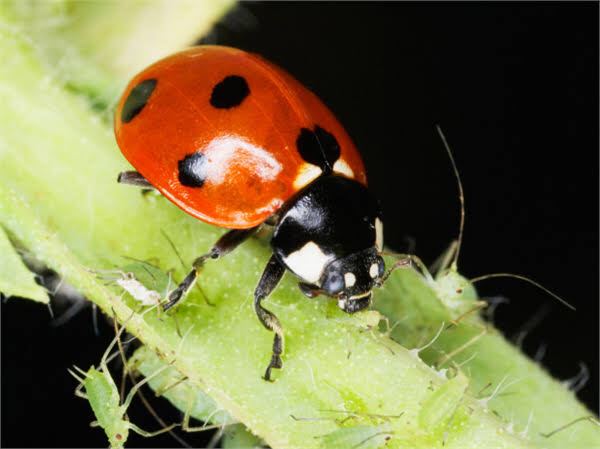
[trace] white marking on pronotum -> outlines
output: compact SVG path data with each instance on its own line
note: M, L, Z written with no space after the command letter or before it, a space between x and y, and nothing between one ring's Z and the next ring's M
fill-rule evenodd
M378 277L379 271L379 267L377 263L373 263L370 267L369 272L370 276L374 279Z
M354 176L354 173L350 166L342 159L338 159L334 164L333 169L334 172L340 173L351 178L355 177Z
M352 287L356 282L356 278L354 274L350 272L348 272L344 274L345 287Z
M326 255L316 243L310 241L301 248L285 257L284 261L292 271L308 282L317 283L325 267L333 258L331 255Z
M376 246L379 252L383 250L383 224L381 220L382 219L376 218L375 222L376 238Z
M305 186L318 177L322 173L322 169L315 165L308 163L303 163L300 168L296 177L293 183L294 189L299 189Z

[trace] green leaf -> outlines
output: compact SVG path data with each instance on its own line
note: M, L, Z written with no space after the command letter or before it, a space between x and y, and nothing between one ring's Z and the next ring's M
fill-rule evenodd
M0 291L7 297L20 297L47 304L49 303L48 293L45 289L35 282L35 275L26 267L21 258L11 243L3 228L0 225Z

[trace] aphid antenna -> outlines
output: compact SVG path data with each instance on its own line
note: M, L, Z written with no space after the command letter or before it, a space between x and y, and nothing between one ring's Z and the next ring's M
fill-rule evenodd
M526 282L540 289L570 309L576 312L576 308L568 302L539 283L525 276L517 274L500 272L502 273L494 273L478 276L470 279L469 282L474 283L482 281L487 279L498 278L513 278L521 280Z
M296 416L292 414L288 415L295 421L334 421L337 419L336 418L316 417L296 417Z
M184 271L186 271L188 267L185 263L182 257L176 247L174 243L167 233L161 228L160 231L164 238L166 239L174 253L175 253Z
M545 433L540 433L540 435L546 438L549 438L558 433L568 428L577 423L584 421L588 421L595 425L600 427L600 422L593 414L588 416L584 416L573 420L564 425L559 427L551 432Z
M358 417L364 417L384 419L400 419L404 415L404 411L399 413L395 415L387 414L379 414L363 412L357 412L350 410L323 409L320 409L319 412L338 413L342 414L346 414Z
M121 270L117 268L111 269L95 269L84 267L84 270L95 275L100 279L106 281L113 281L121 277L126 277L128 273L126 273Z
M456 241L456 247L451 268L455 270L457 269L457 263L462 245L463 239L465 219L465 200L463 187L459 172L451 149L443 132L439 124L436 124L435 127L440 137L449 157L456 180L459 193L460 207L460 221L458 237Z
M166 239L173 251L176 255L184 271L187 270L188 266L185 263L182 257L171 238L169 236L162 228L160 231L164 238ZM211 306L215 306L215 304L209 301L205 293L200 284L200 283L196 282L195 287L201 294L203 298L207 305Z
M379 431L368 437L363 440L350 448L352 449L356 449L358 448L370 440L378 436L386 435L387 436L386 440L389 440L394 433L393 431Z
M126 259L136 262L158 269L160 269L160 267L159 266L149 262L146 260L141 259L130 256L124 255L122 255L123 258Z

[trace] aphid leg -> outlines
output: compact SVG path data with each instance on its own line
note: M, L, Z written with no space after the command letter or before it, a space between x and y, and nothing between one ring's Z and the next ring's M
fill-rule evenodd
M275 255L272 255L263 273L254 293L254 308L257 315L262 324L269 330L275 332L271 360L266 370L263 378L269 382L271 379L271 368L282 368L282 364L281 355L284 349L284 341L283 330L277 317L261 305L262 300L266 298L275 288L285 273L285 268L279 261Z
M199 432L209 430L218 429L226 426L228 424L208 424L210 425L203 424L199 426L190 426L189 422L190 418L190 411L193 407L193 401L190 401L188 406L185 412L181 425L182 430L186 432ZM206 419L210 420L211 416Z
M165 432L169 432L172 437L184 447L191 447L188 443L171 430L174 426L168 426L162 418L158 414L147 399L141 390L136 391L140 399L148 411L163 428ZM119 397L122 399L124 395L123 391L125 376L128 376L133 385L137 382L131 370L128 367L125 351L123 344L119 338L118 343L118 347L123 365L123 379L121 391ZM118 332L118 327L116 319L114 321L115 334Z
M129 421L128 421L127 425L129 429L144 437L153 437L166 432L170 431L179 425L177 422L167 427L152 432L146 431L140 428L136 425Z
M184 376L179 379L164 387L160 386L155 391L156 396L158 397L162 396L171 389L174 388L189 379L188 378L187 376Z
M224 234L219 239L209 252L197 258L193 264L193 269L178 286L178 287L169 294L167 302L163 306L163 310L168 310L177 304L189 291L193 286L205 261L209 259L215 259L224 256L232 251L255 232L260 226L248 229L237 229L231 230Z
M117 180L118 183L124 184L131 185L144 188L144 189L148 189L155 190L154 186L143 177L139 172L135 171L125 171L119 173Z
M104 353L101 359L100 364L100 368L104 373L108 373L108 361L110 353L117 344L121 337L121 336L125 330L125 323L133 316L135 312L132 312L130 317L126 319L123 325L116 334L114 338L110 343Z
M169 364L160 368L153 373L137 383L133 385L124 401L123 400L122 406L124 410L128 409L131 402L140 388L154 378L159 375L166 370L172 366Z
M71 369L67 369L67 370L75 379L79 381L79 383L74 392L75 396L88 400L88 398L87 394L82 391L84 384L85 377L87 376L87 373L75 366L74 367L79 373L83 375L83 378L79 376L72 370Z

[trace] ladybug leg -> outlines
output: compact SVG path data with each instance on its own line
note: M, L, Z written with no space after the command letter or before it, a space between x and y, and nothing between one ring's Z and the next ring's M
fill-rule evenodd
M302 293L307 297L312 299L319 295L323 293L323 291L317 286L312 284L301 282L298 285Z
M167 301L163 306L163 310L167 310L173 307L181 300L182 300L193 286L205 261L209 259L216 259L225 255L232 251L257 230L260 226L252 228L239 230L239 229L231 230L222 235L209 252L197 258L193 263L193 269L175 289L169 295Z
M410 254L402 254L383 251L380 255L394 257L396 260L394 264L387 271L376 283L378 287L382 286L393 272L397 269L414 268L416 267L421 274L430 284L435 282L424 263L417 256Z
M120 172L117 178L117 182L123 184L133 185L138 187L142 187L146 189L150 189L154 190L154 186L144 178L141 174L136 171L123 171L125 172Z
M283 353L284 345L283 329L277 317L261 305L262 300L266 298L275 288L285 273L285 268L274 255L272 255L263 273L254 293L254 309L259 319L266 329L273 331L275 334L273 344L271 360L266 370L263 378L268 381L271 381L271 370L274 368L282 369L282 363L281 354Z

